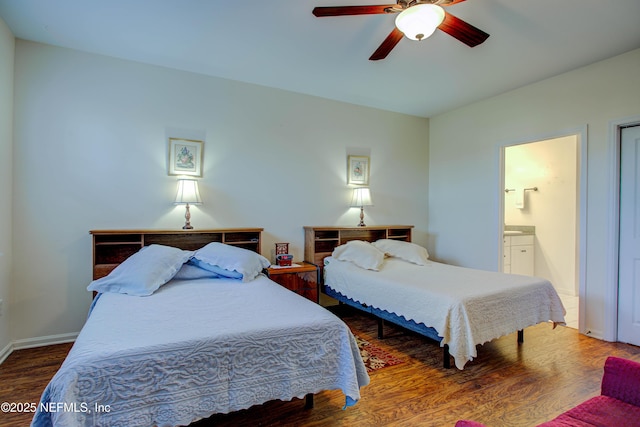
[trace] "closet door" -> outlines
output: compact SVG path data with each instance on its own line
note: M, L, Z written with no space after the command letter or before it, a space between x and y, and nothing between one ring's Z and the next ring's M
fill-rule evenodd
M622 129L620 169L620 211L619 262L618 331L618 341L640 345L640 126Z

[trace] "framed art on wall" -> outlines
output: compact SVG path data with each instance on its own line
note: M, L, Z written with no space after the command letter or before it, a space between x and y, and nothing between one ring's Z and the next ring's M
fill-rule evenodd
M369 185L369 157L365 156L348 156L348 167L347 184L365 185Z
M182 139L178 138L169 138L169 158L168 175L185 175L202 177L203 141Z

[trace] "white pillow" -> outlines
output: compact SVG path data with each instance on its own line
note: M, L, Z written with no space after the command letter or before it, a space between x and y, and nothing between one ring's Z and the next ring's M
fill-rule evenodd
M182 266L193 255L193 251L188 251L168 246L154 244L144 247L117 266L109 275L91 282L87 288L89 291L119 293L137 296L146 296L150 295L171 279Z
M410 242L388 239L381 239L373 243L374 246L385 253L389 256L400 258L418 265L427 265L429 256L426 248Z
M257 253L246 249L213 241L195 252L192 262L197 266L227 277L234 277L234 272L240 274L243 282L247 282L252 280L261 273L264 268L268 268L270 264L269 260Z
M228 270L223 268L216 265L208 264L208 263L194 258L190 262L194 267L199 269L199 270L208 272L219 277L222 277L236 279L243 279L243 274L233 270Z
M332 257L339 260L351 262L364 269L378 271L382 265L384 258L384 252L380 251L369 242L358 240L352 240L343 245L336 247L332 253Z
M182 266L175 275L172 279L181 280L195 280L205 278L217 278L221 277L217 273L209 271L205 269L200 268L189 261L182 265Z

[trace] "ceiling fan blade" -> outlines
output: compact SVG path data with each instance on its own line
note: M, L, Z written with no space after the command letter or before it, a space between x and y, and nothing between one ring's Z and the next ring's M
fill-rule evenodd
M361 15L372 14L395 13L395 11L387 11L392 8L395 9L399 8L397 4L391 4L387 5L379 5L357 6L343 6L315 7L312 14L318 17L342 16L349 15Z
M443 31L462 42L471 47L477 46L485 41L490 36L487 33L450 14L445 11L445 18L438 28Z
M404 35L401 31L394 27L393 31L391 32L369 59L373 61L377 60L384 59L398 43Z

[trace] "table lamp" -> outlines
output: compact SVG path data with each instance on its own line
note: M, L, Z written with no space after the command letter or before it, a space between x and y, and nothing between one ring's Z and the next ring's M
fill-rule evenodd
M193 179L178 179L178 188L174 204L183 204L186 206L185 221L185 225L181 228L186 229L193 229L190 223L190 212L189 210L190 204L197 205L203 204L199 193L197 180Z

